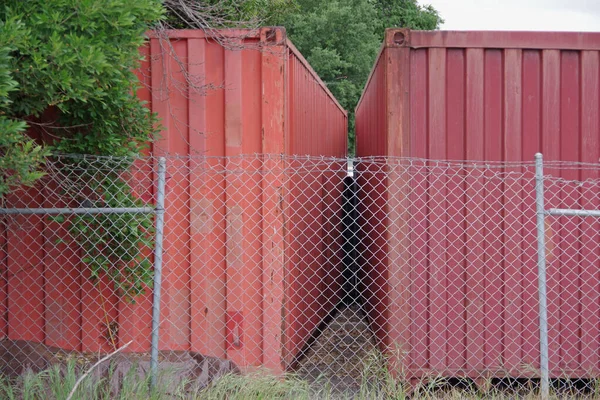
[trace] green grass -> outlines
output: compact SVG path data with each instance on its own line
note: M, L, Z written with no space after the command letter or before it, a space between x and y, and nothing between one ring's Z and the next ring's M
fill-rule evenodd
M452 387L446 379L439 377L433 377L414 389L393 377L385 367L385 360L375 353L365 361L361 384L351 393L340 393L333 390L326 380L315 385L311 385L292 374L282 377L277 377L260 372L244 375L225 375L207 388L191 393L185 391L186 382L182 383L175 393L167 393L159 387L156 391L150 391L149 378L140 378L135 367L123 377L119 377L121 389L117 397L111 392L107 381L113 378L110 374L105 380L87 377L80 385L73 399L90 400L146 400L181 399L222 400L251 399L308 399L339 400L352 399L360 400L383 399L405 399L412 392L411 399L417 400L458 399L475 400L499 400L518 399L531 400L538 399L539 395L535 389L514 391L493 389L482 392L472 387L462 390ZM37 374L29 374L18 380L10 382L0 377L0 399L13 400L66 400L77 379L79 372L74 363L70 363L64 368L54 367ZM600 387L592 387L591 394L583 395L577 398L588 400L600 400ZM574 398L573 395L552 393L551 400ZM591 386L600 382L590 381Z
M29 373L22 377L13 381L0 377L0 399L13 400L63 400L67 398L81 373L76 366L75 362L70 362L62 369L58 365L36 374ZM133 368L122 377L118 378L121 389L117 396L111 392L109 381L113 376L111 371L108 378L98 379L91 376L85 378L78 387L72 399L91 400L152 400L173 399L173 393L168 395L159 390L151 391L149 376L141 379L137 375L137 368ZM174 396L183 398L180 392Z
M292 375L281 377L270 376L259 372L247 375L226 375L209 387L197 393L196 398L206 400L218 400L229 399L233 400L242 399L297 399L301 400L310 398L310 388L308 383L299 379Z

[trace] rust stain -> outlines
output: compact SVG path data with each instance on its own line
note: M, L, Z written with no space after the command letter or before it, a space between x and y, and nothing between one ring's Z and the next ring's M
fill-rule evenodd
M226 231L227 235L226 242L227 253L226 258L228 267L242 268L243 263L243 245L244 239L243 234L244 232L243 210L239 205L227 206L227 226Z
M213 220L214 208L212 200L205 198L195 199L197 198L191 198L191 223L193 228L199 233L207 234L211 232L213 228Z

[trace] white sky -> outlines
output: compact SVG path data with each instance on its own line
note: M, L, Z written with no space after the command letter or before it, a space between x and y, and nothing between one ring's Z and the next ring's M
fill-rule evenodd
M419 0L419 4L431 4L437 9L445 20L445 23L440 27L444 30L519 30L572 31L600 31L600 0Z

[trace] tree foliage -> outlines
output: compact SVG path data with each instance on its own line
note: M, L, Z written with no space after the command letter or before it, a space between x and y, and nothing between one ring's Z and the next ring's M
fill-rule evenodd
M13 189L24 185L29 187L44 174L36 168L42 161L47 152L38 144L24 134L27 127L25 122L13 118L10 111L12 101L10 97L18 88L18 83L13 77L9 57L10 53L15 49L14 44L19 38L23 28L21 22L14 20L0 21L0 197Z
M443 22L438 11L430 5L421 5L415 0L373 0L372 3L377 11L380 24L377 29L378 34L382 37L385 29L392 27L403 27L418 30L433 30L438 29L440 24Z
M42 175L40 163L49 151L124 156L137 155L141 149L156 132L155 121L147 109L135 96L137 81L133 71L139 60L138 48L144 42L144 32L163 14L159 0L139 0L132 2L109 0L5 0L0 8L0 100L2 133L0 137L0 196L21 184L31 184ZM45 140L36 142L30 136L28 130L31 126L42 132Z
M420 6L416 0L298 0L298 9L280 21L287 29L288 35L340 102L349 112L349 152L354 153L354 109L357 104L382 41L385 28L392 27L404 27L412 29L429 30L437 29L442 21L438 13L432 6Z

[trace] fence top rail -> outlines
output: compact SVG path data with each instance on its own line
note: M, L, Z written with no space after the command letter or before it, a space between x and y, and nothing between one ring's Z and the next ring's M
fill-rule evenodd
M589 210L567 209L561 209L551 208L553 209L546 210L545 214L555 216L569 216L590 217L600 217L600 210Z
M119 208L0 208L0 215L54 215L75 214L79 215L84 214L125 214L132 213L146 214L155 213L157 209L150 207L121 207Z
M200 154L153 154L134 157L122 157L55 153L48 159L59 161L68 159L73 160L104 162L110 165L116 162L125 163L129 162L157 160L161 157L165 157L167 161L204 160L258 160L262 161L271 160L326 162L342 162L386 164L425 164L429 166L462 166L466 168L491 168L514 167L535 167L535 162L532 155L531 160L519 161L497 161L458 159L432 159L411 157L378 156L352 157L340 157L280 154L258 153L251 153L232 156L207 156ZM600 169L600 162L595 162L553 161L544 159L544 166L550 168L571 169Z
M529 161L516 161L441 160L418 158L382 157L341 158L318 156L255 153L235 156L213 156L169 154L134 157L118 157L87 155L55 154L47 159L44 168L46 175L32 192L25 188L17 188L10 196L0 197L0 215L17 214L90 214L151 213L156 211L145 206L154 203L159 160L164 157L166 165L167 192L196 173L204 181L237 176L241 179L253 176L279 175L282 180L308 179L312 174L325 172L347 175L350 169L355 176L364 176L368 179L393 179L401 176L407 183L409 177L439 176L460 179L482 179L490 185L495 181L524 182L533 178L535 165L533 158ZM600 163L588 163L557 161L544 161L544 180L550 185L571 186L575 197L575 189L590 190L590 185L600 184ZM126 202L116 199L117 192L126 188L128 198ZM37 202L38 211L14 210ZM566 170L580 170L579 174L561 174ZM557 202L553 207L562 208ZM564 175L576 179L564 179ZM127 209L118 210L109 206Z

